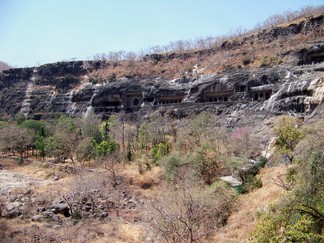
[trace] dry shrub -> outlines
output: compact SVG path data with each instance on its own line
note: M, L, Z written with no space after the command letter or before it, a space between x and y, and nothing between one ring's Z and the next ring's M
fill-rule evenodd
M98 209L98 203L102 208L103 206L101 203L105 202L106 210L112 208L118 207L120 193L112 187L114 187L113 180L105 174L101 174L97 173L90 174L83 172L76 175L72 181L67 185L68 190L65 192L60 192L61 195L65 202L68 204L72 218L77 220L89 217L89 212L91 215L95 214ZM86 202L92 209L88 212L85 208ZM109 202L111 202L111 206L109 206Z
M159 185L164 178L165 176L163 170L159 167L153 167L152 169L142 174L137 173L133 173L133 174L128 176L129 178L129 183L143 189L148 189L154 186L155 186Z
M231 207L234 201L233 195L223 189L219 188L212 192L203 188L192 185L176 186L178 187L165 186L160 188L160 192L154 200L153 198L150 205L148 208L146 217L151 227L154 231L156 235L167 242L194 242L206 239L216 232L216 230L225 224L230 213Z
M4 197L0 195L0 218L1 218L3 213L5 210L6 201Z

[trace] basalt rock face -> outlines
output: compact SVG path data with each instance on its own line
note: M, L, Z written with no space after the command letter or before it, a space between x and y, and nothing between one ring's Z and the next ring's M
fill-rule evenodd
M276 113L292 112L303 114L310 114L319 105L323 102L324 92L324 63L298 66L283 65L270 68L249 69L249 70L238 69L218 74L201 76L197 79L187 79L183 78L171 80L156 78L142 80L138 78L125 78L111 82L96 84L89 82L89 62L86 68L83 62L66 62L64 63L49 64L35 68L12 69L0 73L0 116L13 116L19 112L23 113L27 118L43 118L52 117L58 114L65 114L71 116L86 116L91 110L104 117L113 112L123 111L128 112L163 109L175 114L181 109L183 117L189 112L196 108L213 107L221 113L225 110L229 112L239 106L257 111ZM90 68L96 68L96 63L91 63Z

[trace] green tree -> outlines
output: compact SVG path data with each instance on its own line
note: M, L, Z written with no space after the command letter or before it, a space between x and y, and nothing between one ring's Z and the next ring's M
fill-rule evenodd
M160 143L152 147L151 151L151 155L153 159L153 162L156 163L159 159L168 154L169 150L169 146L170 147L168 143L164 142L165 143Z
M15 116L15 120L17 124L18 125L19 125L23 122L25 121L25 117L24 114L20 113L17 113Z
M302 138L303 138L303 133L301 129L300 127L299 129L299 123L297 119L292 117L282 117L277 124L274 130L274 132L277 137L275 142L275 146L281 154L287 156L287 157L291 163L292 162L294 157L294 149Z
M32 137L32 153L34 152L34 148L35 149L39 151L42 158L44 159L45 155L45 152L44 147L45 149L44 142L45 138L48 136L49 132L46 124L44 121L30 120L26 120L22 122L21 122L20 126L28 129L29 130ZM36 155L37 157L37 152Z
M104 140L100 143L96 145L96 152L98 157L104 157L111 154L115 151L118 150L119 147L117 143L111 139L107 140Z
M213 147L207 145L203 145L205 146L200 147L197 153L197 155L194 166L198 175L203 179L206 184L211 185L219 175L223 167L223 164L221 158L221 154Z
M7 125L7 123L3 121L0 120L0 129L1 129Z
M55 141L56 139L56 154L60 154L63 157L70 158L73 164L75 163L76 154L77 148L82 137L82 131L77 125L75 120L71 118L63 116L61 116L57 121L55 126L54 137Z
M116 185L116 168L117 166L122 160L119 153L118 152L119 146L114 140L110 139L108 140L104 140L99 144L96 145L97 161L101 163L106 170L110 172L113 178L113 181L115 187Z
M79 144L77 147L76 154L77 160L84 165L84 164L87 160L90 164L91 159L95 159L96 157L96 141L93 139L88 138L84 138Z

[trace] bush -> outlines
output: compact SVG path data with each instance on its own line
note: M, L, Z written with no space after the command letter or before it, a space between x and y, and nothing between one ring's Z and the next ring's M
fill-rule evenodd
M274 242L282 242L283 238L280 234L280 217L276 214L269 212L268 212L261 216L261 217L254 231L250 240L253 242L263 243Z
M290 163L293 161L294 153L294 149L304 136L301 129L298 126L298 122L295 118L289 117L282 117L277 124L274 130L274 132L277 137L275 142L275 146L281 155L286 156L284 157L288 158Z
M275 66L280 64L284 62L283 61L281 58L274 56L267 56L261 59L260 67L264 67Z
M223 169L224 165L221 159L221 156L219 152L216 148L208 145L203 145L205 146L200 147L197 153L196 161L195 161L194 165L196 172L199 177L203 179L206 184L210 185L216 180L217 176L219 176L222 169Z
M243 193L250 192L254 190L262 187L262 181L254 176L252 175L248 175L245 181L244 180L243 189Z
M176 174L177 170L177 169L181 164L182 162L180 157L178 154L174 154L169 156L168 156L162 160L162 163L165 169L166 177L169 181L173 180Z
M204 242L204 240L212 240L207 238L220 227L225 224L230 214L231 208L235 200L232 194L225 190L220 188L211 192L208 190L204 190L204 188L186 184L179 187L171 187L161 188L158 196L151 203L145 212L147 215L147 220L154 231L167 242Z
M247 65L251 63L251 57L247 55L244 56L242 61L243 65Z
M152 148L151 151L151 155L153 159L154 164L155 163L161 158L165 155L168 154L169 150L169 144L165 142L161 143L160 143Z
M117 143L113 140L109 139L110 140L104 140L99 144L96 145L97 156L101 157L112 154L115 151L119 149L119 147Z

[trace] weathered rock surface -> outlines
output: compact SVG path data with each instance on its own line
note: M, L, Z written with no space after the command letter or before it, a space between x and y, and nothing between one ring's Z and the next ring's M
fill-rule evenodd
M7 204L5 208L6 210L6 212L4 214L5 217L10 218L14 218L20 216L22 214L21 210L22 212L21 207L24 205L20 202L11 202Z
M228 183L229 184L234 187L242 185L242 182L231 176L223 176L225 177L220 177L220 181L221 180Z
M58 202L60 203L54 203L50 206L50 210L55 214L61 214L65 216L65 217L69 217L70 215L70 209L67 203L66 203L62 201Z
M140 110L160 109L164 107L171 112L177 113L179 109L190 110L211 105L218 109L220 114L224 111L234 111L236 106L243 106L256 110L263 110L276 113L287 112L292 112L304 114L309 114L319 105L323 102L324 64L322 63L312 65L296 66L283 65L270 68L263 68L248 70L238 69L229 73L202 76L198 79L182 81L182 79L170 80L157 79L147 80L140 80L136 78L126 78L109 83L95 84L89 83L83 75L82 67L78 61L77 70L67 68L72 66L69 62L66 69L59 68L50 69L47 64L45 70L41 72L36 68L16 69L0 74L0 116L7 115L13 116L19 112L30 118L52 117L58 114L66 114L72 116L85 116L91 111L104 116L120 111L133 112ZM63 70L67 70L63 78L54 73L56 69L61 76ZM47 78L49 74L53 74L50 82ZM81 74L81 76L72 76L72 74ZM41 65L40 70L44 69Z
M28 118L41 118L54 117L58 114L65 114L71 116L86 116L92 111L104 117L113 112L125 111L129 112L164 109L178 117L184 116L194 109L200 110L213 104L217 114L225 113L229 114L236 110L235 106L241 106L242 109L262 110L267 112L276 113L288 112L293 113L310 114L323 102L324 43L305 43L298 49L291 51L290 55L295 56L288 63L277 66L251 69L231 69L218 74L199 75L189 78L183 77L172 80L166 80L160 77L141 79L137 77L127 77L116 80L108 78L103 82L91 75L92 72L102 68L107 68L111 63L98 61L76 61L48 64L37 67L11 69L0 72L0 116L13 116L19 112L23 113ZM279 38L289 38L297 34L321 36L324 23L324 15L320 14L286 25L277 26L243 38L240 42L226 41L218 47L197 51L148 55L142 60L151 61L169 61L175 58L182 59L207 53L214 53L220 50L229 50L233 48L239 48L245 43L271 43Z
M0 194L5 194L10 193L10 191L16 188L26 188L26 189L33 185L47 184L51 183L49 181L37 179L32 177L17 173L12 172L5 170L0 170L0 186L1 184L0 190ZM17 199L15 197L15 199L13 201Z

